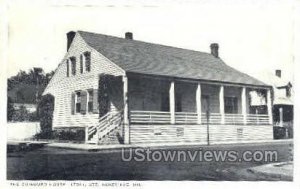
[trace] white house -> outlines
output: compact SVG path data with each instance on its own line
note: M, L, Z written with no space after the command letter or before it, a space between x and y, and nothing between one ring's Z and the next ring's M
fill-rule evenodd
M54 96L53 129L71 128L76 129L86 129L86 142L102 144L109 144L115 136L120 143L130 144L145 143L159 143L164 144L170 142L207 142L209 137L210 143L250 141L255 140L265 140L273 138L272 118L272 107L271 94L272 86L266 84L225 64L218 55L218 44L211 44L211 53L207 53L133 40L133 33L127 32L124 38L110 36L81 31L67 33L68 44L67 51L43 95L50 94ZM266 111L255 115L251 111L251 91L259 91L265 98Z

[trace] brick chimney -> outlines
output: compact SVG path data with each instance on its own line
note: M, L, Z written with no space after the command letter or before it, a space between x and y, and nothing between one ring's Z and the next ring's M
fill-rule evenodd
M126 32L125 35L125 39L133 40L133 33L131 32Z
M211 50L211 54L217 58L219 58L219 54L218 51L219 47L218 43L212 43L210 46Z
M67 36L67 51L68 51L73 40L76 34L76 32L72 31L71 31L66 34Z
M281 70L275 70L275 75L280 78L281 78Z

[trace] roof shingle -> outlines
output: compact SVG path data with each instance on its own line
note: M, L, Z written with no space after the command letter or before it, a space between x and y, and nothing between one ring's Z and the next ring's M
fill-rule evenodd
M116 64L127 72L164 76L191 79L214 81L238 84L242 84L258 86L268 86L260 81L227 65L219 58L217 58L208 53L189 50L145 42L135 40L131 40L105 35L81 31L77 31L86 42L90 46Z

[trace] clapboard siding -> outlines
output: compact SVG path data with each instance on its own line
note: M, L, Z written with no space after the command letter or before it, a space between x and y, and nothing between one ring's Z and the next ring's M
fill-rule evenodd
M196 142L207 143L207 125L142 125L138 125L130 125L130 140L132 144L145 143L159 143L182 142ZM251 141L258 140L273 140L273 129L271 125L249 126L223 125L210 125L209 128L210 143L231 142ZM183 136L182 133L182 128L183 130Z
M205 142L206 140L206 127L203 125L131 125L130 128L130 140L132 144L139 143L157 143L178 142ZM179 133L181 133L181 132L183 128L183 135Z
M182 82L177 82L179 83L175 83L175 93L179 94L180 97L182 102L182 112L196 112L196 91L197 85L192 83Z
M210 126L210 139L211 143L216 143L230 141L230 142L237 141L235 142L243 141L264 140L272 140L273 138L273 127L270 125L249 126L244 126L226 125L214 125Z
M71 115L71 93L77 90L98 89L99 75L103 73L119 76L120 75L124 75L124 71L114 64L107 59L98 52L86 44L80 35L77 33L68 51L56 70L54 75L44 92L44 94L52 94L55 98L55 106L53 116L53 128L66 127L82 127L94 125L98 123L98 114L79 114ZM87 51L91 52L91 71L89 72L84 71L81 75L80 70L80 55ZM76 74L74 77L71 72L71 66L70 69L70 75L68 78L66 74L67 69L66 62L69 57L76 57Z
M226 86L225 88L224 86L224 97L236 97L237 99L238 106L237 113L239 114L243 113L242 112L241 108L242 110L241 95L241 88L239 87L230 87Z
M201 90L202 96L208 96L209 98L210 112L213 113L218 113L220 112L219 97L220 86L210 85L205 84L201 84ZM204 103L202 103L202 112L205 112L204 105Z

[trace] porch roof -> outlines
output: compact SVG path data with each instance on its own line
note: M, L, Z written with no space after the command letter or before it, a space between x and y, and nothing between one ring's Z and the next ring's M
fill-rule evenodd
M220 58L217 58L208 53L161 45L134 40L130 40L122 38L87 32L81 31L77 31L87 44L116 64L127 72L143 74L164 76L191 79L204 80L237 84L242 84L249 85L270 87L262 82L225 64Z

